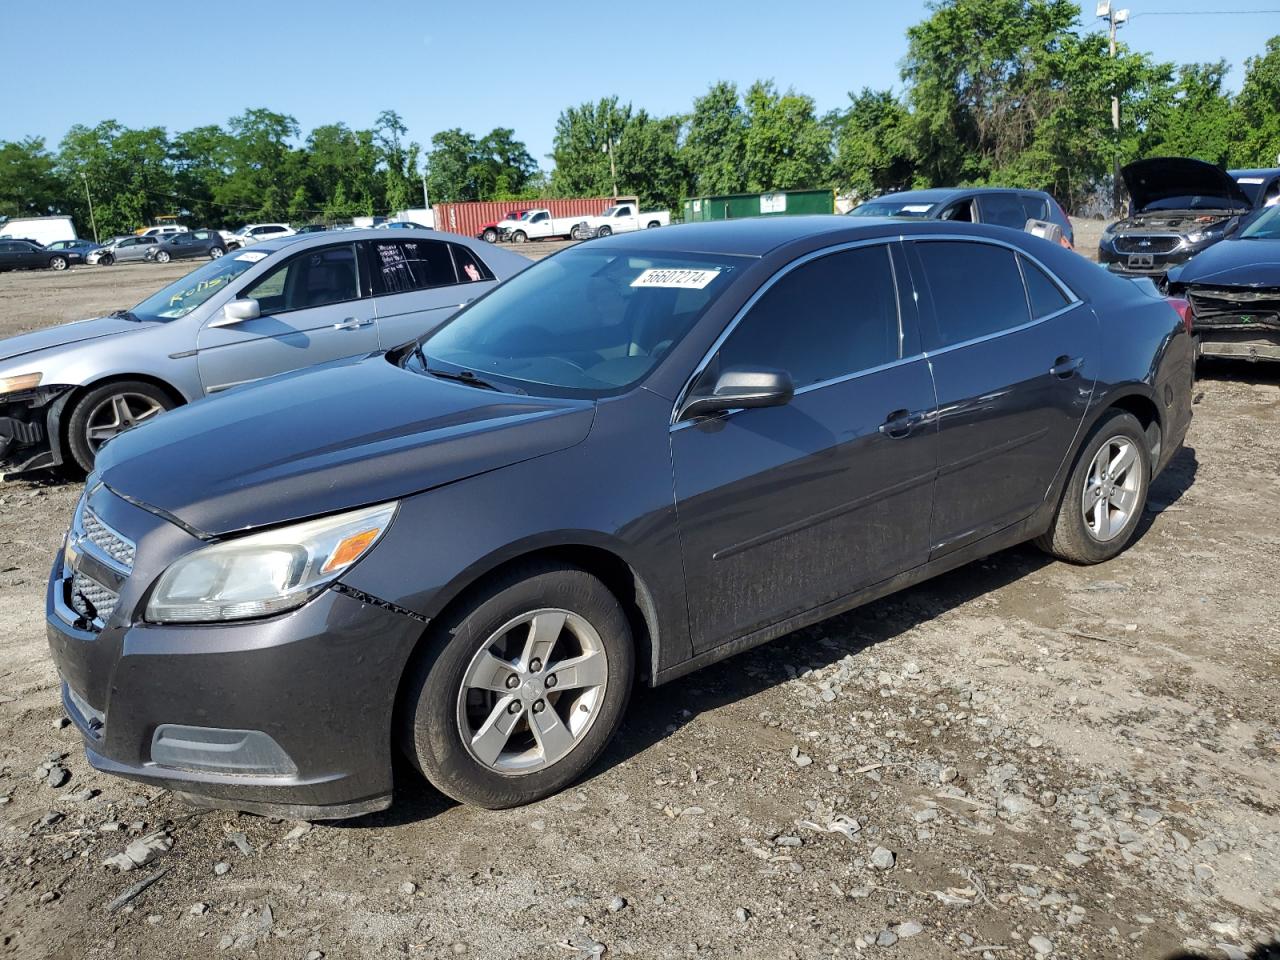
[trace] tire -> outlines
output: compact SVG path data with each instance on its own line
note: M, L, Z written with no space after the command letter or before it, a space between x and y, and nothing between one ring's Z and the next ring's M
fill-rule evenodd
M1146 503L1152 471L1149 437L1137 419L1129 413L1115 409L1094 426L1076 459L1050 529L1034 541L1039 548L1064 561L1084 565L1097 564L1114 558L1129 544L1139 523ZM1128 464L1114 475L1107 474L1104 463L1114 464L1132 450Z
M227 252L222 246L215 246L210 249L209 253L210 259L219 259Z
M474 592L432 629L427 645L410 670L402 703L401 735L408 756L434 787L460 802L496 810L531 803L564 789L581 777L598 758L621 723L634 679L634 651L628 619L618 601L599 579L580 568L548 561L518 567ZM589 656L594 667L590 679L604 679L600 685L589 685L586 674L576 674L583 686L554 685L556 664L566 676L566 659ZM526 641L534 633L526 620L534 615L552 640L541 670ZM473 748L476 730L500 725L514 715L507 732ZM477 671L490 679L484 689L472 685ZM549 728L547 734L534 737L535 717ZM553 749L550 730L566 738Z
M54 256L50 258L48 265L49 268L55 271L65 271L68 267L68 262L66 258L62 256Z
M161 250L157 252L154 258L155 262L162 263L168 263L171 259L171 255L166 251Z
M115 381L90 390L72 406L67 423L66 449L75 465L87 473L92 471L97 450L105 440L139 423L177 406L171 396L159 387L145 381ZM124 422L108 436L104 429L113 415ZM113 408L113 401L120 397L131 414L124 416L120 408Z
M517 230L512 233L511 237L512 243L521 244L527 242L528 237L525 231Z
M99 259L98 264L102 266L110 266L115 263L113 255L108 254L103 256Z
M481 239L488 243L495 243L499 237L495 228L487 228L482 232Z
M661 226L660 222L656 221L652 221L647 224L646 229L652 229L657 228Z
M595 235L597 237L607 237L613 234L611 227L607 225L603 225L596 230Z

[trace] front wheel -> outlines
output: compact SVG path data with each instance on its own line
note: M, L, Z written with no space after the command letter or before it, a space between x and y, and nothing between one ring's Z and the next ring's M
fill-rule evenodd
M524 231L518 230L513 233L511 238L513 243L522 244L528 241L528 237Z
M111 266L115 262L113 255L108 254L101 257L98 262L101 266Z
M595 233L595 237L609 237L613 232L610 226L605 225L598 228Z
M153 259L159 263L167 263L170 261L171 257L169 253L165 251L158 251Z
M482 233L481 238L488 243L495 243L499 237L495 228L487 228Z
M1152 471L1149 436L1131 413L1116 410L1105 416L1093 429L1079 455L1064 489L1053 526L1036 541L1037 546L1060 559L1079 564L1096 564L1113 558L1123 551L1133 537L1145 505Z
M67 447L75 464L87 473L92 471L97 452L106 441L135 426L173 408L174 402L170 396L157 386L143 381L123 381L103 385L90 391L73 406L68 422Z
M405 699L403 740L410 757L435 788L462 802L496 810L541 800L573 783L595 762L620 724L634 679L634 652L628 619L617 599L600 580L581 568L543 561L516 569L476 593L444 621L434 625L430 642L412 669Z
M49 268L55 271L61 271L66 270L68 266L68 262L64 256L53 256L49 262Z

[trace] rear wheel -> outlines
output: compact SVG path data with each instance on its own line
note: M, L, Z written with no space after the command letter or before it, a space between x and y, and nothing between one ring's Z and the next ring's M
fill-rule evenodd
M87 473L92 470L98 451L107 440L174 407L175 403L167 393L153 384L140 381L121 381L103 385L90 391L75 404L68 420L68 448L74 462Z
M210 259L217 259L222 257L226 251L221 246L215 246L210 249L209 253Z
M1130 413L1117 410L1106 416L1095 426L1081 451L1063 492L1053 526L1035 542L1040 548L1061 559L1078 564L1096 564L1116 557L1131 541L1145 506L1151 475L1150 439L1137 419Z
M68 262L64 256L55 256L50 258L49 263L49 268L56 271L62 271L68 268Z
M409 756L433 785L458 801L490 808L504 808L532 802L559 791L578 779L597 759L621 722L635 673L631 630L621 605L600 580L578 567L540 562L515 570L481 590L445 621L435 625L431 641L411 674L406 696L404 740Z
M656 221L652 221L647 224L647 229L652 229L657 228L661 226L660 222Z

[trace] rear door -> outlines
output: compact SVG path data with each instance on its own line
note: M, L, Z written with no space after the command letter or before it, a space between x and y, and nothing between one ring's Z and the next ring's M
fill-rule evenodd
M387 231L387 238L363 241L372 282L380 345L384 350L422 336L438 327L463 305L493 286L493 275L480 260L464 248L458 247L467 257L465 263L452 251L455 245L441 240L401 239L392 231Z
M258 318L225 326L212 326L222 315L220 311L204 324L198 339L198 366L206 393L213 393L236 385L331 360L374 352L379 347L372 300L362 276L355 243L310 248L283 260L275 269L241 288L236 296L257 299L262 314ZM252 248L239 256L253 256Z
M930 538L932 556L944 555L1029 517L1041 505L1077 434L1090 399L1098 368L1099 329L1094 312L1034 261L1003 244L967 239L918 239L907 245L922 316L922 337L937 392L939 473L935 488Z
M976 200L981 223L1002 226L1021 231L1025 229L1028 218L1023 199L1016 193L997 193L993 194L980 194Z
M0 240L0 268L4 268L8 269L23 265L20 256L20 246L18 242L14 241Z
M670 439L693 644L698 652L761 630L925 562L928 554L929 517L937 454L933 418L934 396L928 366L918 351L912 301L899 295L896 244L880 243L832 252L800 263L777 277L713 354L694 389L732 367L787 369L795 382L796 396L785 406L741 410L674 424Z

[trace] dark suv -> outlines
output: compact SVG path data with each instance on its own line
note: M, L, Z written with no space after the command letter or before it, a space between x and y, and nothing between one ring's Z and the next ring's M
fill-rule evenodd
M181 259L206 256L216 260L226 252L226 244L218 230L198 229L166 236L146 253L145 260L164 263L174 259Z
M1030 219L1057 224L1061 229L1069 247L1074 248L1074 236L1071 223L1066 213L1052 196L1042 191L992 187L971 187L967 188L931 188L886 194L862 204L850 211L849 217L894 217L983 223L1023 230Z

